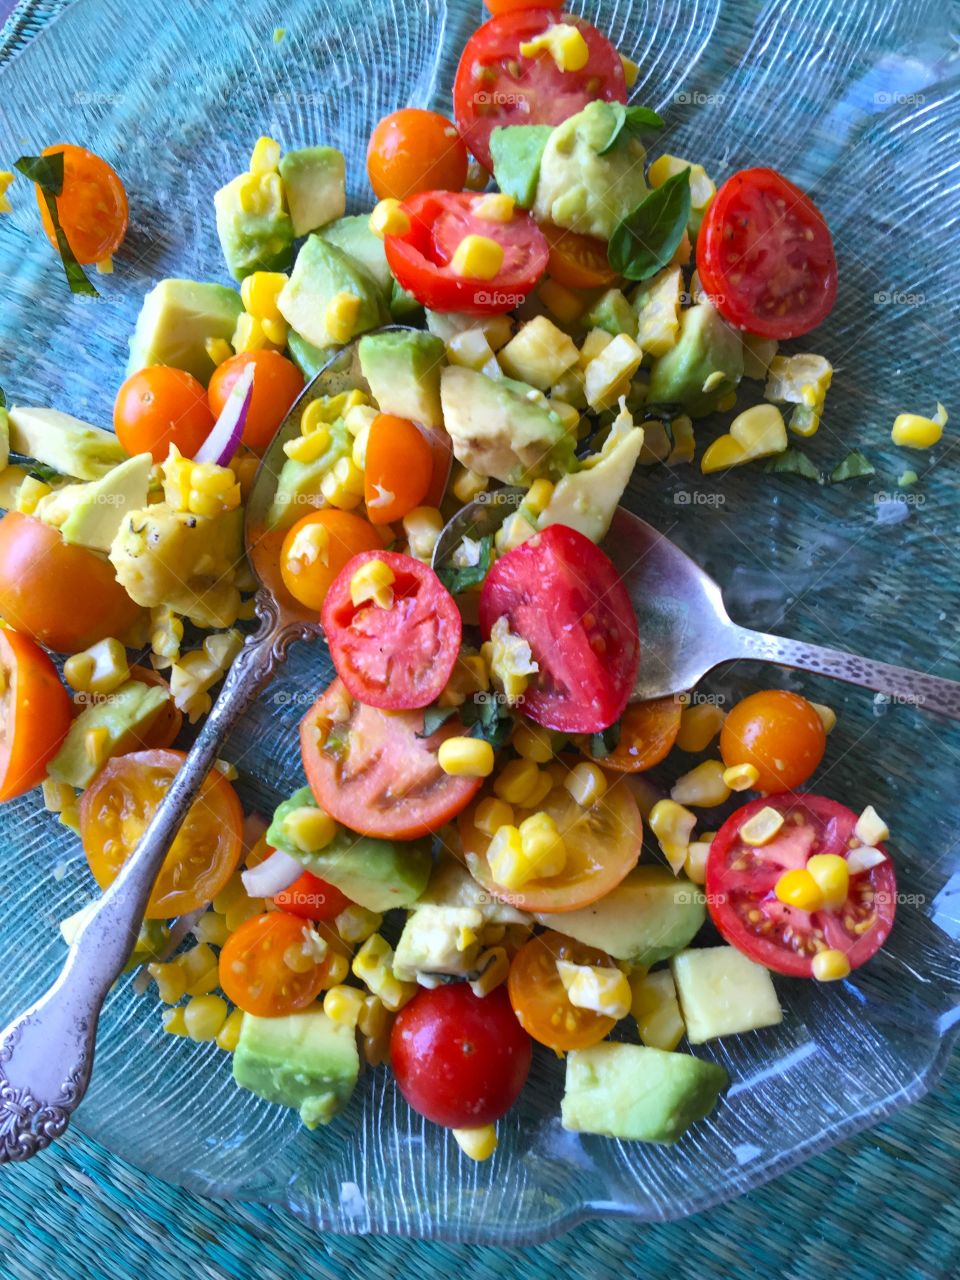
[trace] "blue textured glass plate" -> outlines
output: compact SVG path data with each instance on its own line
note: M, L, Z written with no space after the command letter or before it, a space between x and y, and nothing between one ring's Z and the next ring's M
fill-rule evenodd
M826 470L857 445L876 463L876 477L830 488L748 471L715 480L690 467L639 472L628 502L682 545L723 583L735 619L958 678L958 509L954 426L933 454L906 455L889 445L889 424L901 409L931 412L938 397L959 415L957 174L960 170L960 104L948 7L939 0L808 0L807 4L645 0L585 5L584 11L642 66L634 97L666 114L664 148L702 162L717 180L743 165L771 164L815 191L836 236L840 265L839 305L813 343L838 369L822 428L805 449ZM126 979L108 1002L94 1087L76 1123L141 1168L204 1193L284 1204L320 1227L520 1244L554 1233L593 1213L656 1220L689 1213L749 1188L923 1094L937 1076L958 1021L960 902L957 768L960 732L912 706L876 704L871 694L750 665L724 673L711 687L728 695L771 682L802 689L840 712L816 788L855 807L869 800L890 820L903 894L897 926L885 953L841 986L777 981L786 1014L783 1026L697 1050L724 1063L734 1082L721 1108L672 1149L573 1135L559 1126L562 1063L538 1053L530 1089L504 1124L497 1155L479 1167L462 1158L451 1136L412 1115L384 1070L366 1075L348 1111L326 1130L308 1135L293 1116L234 1089L226 1055L162 1035L155 998L135 998ZM153 0L79 0L0 75L0 165L57 139L86 143L115 163L131 192L131 231L98 301L71 298L39 226L31 193L18 181L0 231L0 380L18 402L49 403L106 425L142 292L164 275L225 278L212 218L212 192L241 168L257 135L268 132L288 147L324 140L346 151L352 207L370 201L363 161L368 134L380 115L408 103L444 108L463 38L481 18L480 3L254 0L235 7ZM0 811L0 940L3 1011L12 1013L53 976L63 957L55 923L87 900L92 888L77 842L30 796ZM294 725L329 671L321 646L300 649L223 754L237 762L246 801L264 810L300 781ZM922 476L914 490L897 491L897 475L910 465Z

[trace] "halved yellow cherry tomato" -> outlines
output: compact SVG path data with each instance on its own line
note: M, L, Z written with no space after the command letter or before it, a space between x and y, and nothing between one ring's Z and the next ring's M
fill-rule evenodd
M561 960L580 965L614 967L614 962L606 954L559 933L550 931L533 937L520 948L513 960L508 979L508 993L517 1019L530 1036L554 1050L564 1051L589 1047L602 1041L614 1027L616 1019L572 1004L559 976L557 961Z
M246 1013L262 1017L284 1016L311 1005L322 990L332 985L333 956L349 954L333 930L282 909L254 917L241 924L228 939L221 950L219 964L220 985L229 999ZM314 935L319 937L326 948L318 959L312 956Z
M308 609L319 613L331 585L345 565L355 556L362 552L382 550L383 543L379 533L368 521L359 516L335 509L325 509L304 516L289 530L284 538L280 556L280 568L284 584L293 597Z

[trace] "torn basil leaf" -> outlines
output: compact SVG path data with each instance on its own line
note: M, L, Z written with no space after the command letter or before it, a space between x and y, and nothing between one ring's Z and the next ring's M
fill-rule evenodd
M493 536L487 535L479 540L479 557L476 565L455 566L449 562L437 569L437 574L443 584L452 595L457 595L470 588L482 584L493 562Z
M457 707L441 707L437 705L429 705L424 712L423 732L417 734L417 738L427 738L431 736L457 712Z
M866 477L876 474L874 467L861 451L853 450L836 466L830 474L830 483L837 483L857 478Z
M1 385L0 388L0 409L5 409L7 406L7 401L5 393Z
M668 265L686 233L691 204L689 180L690 172L688 168L672 177L652 192L617 225L608 245L608 259L613 270L631 280L643 281Z
M652 109L641 106L625 106L620 103L610 103L615 113L615 123L610 136L604 146L597 154L602 156L608 153L617 143L625 128L628 133L635 134L646 128L663 128L664 120Z
M820 472L803 452L798 449L789 448L768 461L764 469L766 473L777 474L794 474L821 484L824 480Z
M507 745L513 733L515 722L514 715L502 694L495 691L488 691L477 694L460 708L460 714L469 736L478 737L488 741L495 751Z
M35 479L46 484L51 484L60 479L60 474L57 470L42 462L30 461L28 468L28 474Z
M603 731L590 735L588 744L591 756L596 759L602 759L611 754L617 747L619 743L622 723L618 720Z
M38 186L50 217L68 284L72 293L97 297L101 295L87 277L69 245L60 221L56 199L62 192L64 176L63 152L59 152L46 156L21 156L14 164L15 168Z

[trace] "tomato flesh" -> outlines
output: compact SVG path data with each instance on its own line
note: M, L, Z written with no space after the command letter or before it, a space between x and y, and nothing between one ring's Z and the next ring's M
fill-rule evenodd
M721 729L719 747L726 768L746 763L757 770L756 789L773 793L792 790L805 783L821 762L826 748L826 732L813 705L797 694L782 690L765 690L748 696L731 709Z
M821 212L805 193L773 169L755 168L737 172L722 186L706 212L697 240L696 256L701 285L722 315L736 326L757 335L780 340L800 336L819 326L833 308L837 289L837 266L832 237Z
M80 264L91 265L109 259L120 246L127 232L129 210L125 188L118 174L105 160L83 147L58 143L45 148L41 154L46 157L59 153L63 154L63 182L61 193L55 200L59 220L70 248ZM58 248L55 229L39 185L36 194L44 230L54 249Z
M651 768L667 757L679 733L682 706L675 696L629 704L620 719L619 739L616 747L607 755L599 759L603 767L621 772L640 772ZM595 759L587 742L582 742L580 750L589 759Z
M775 886L782 872L803 868L814 854L835 854L846 858L850 855L857 815L845 806L820 795L787 793L753 800L728 818L710 844L705 885L710 916L725 939L755 961L779 973L800 977L811 977L813 957L820 948L835 948L844 952L852 970L860 966L882 946L892 928L896 903L896 880L891 858L868 870L851 875L847 901L838 908L808 912L784 904L775 896ZM739 837L743 824L766 806L784 815L785 824L769 844L754 848Z
M275 895L273 901L277 907L289 913L311 920L332 920L350 905L351 901L338 889L307 870L285 890Z
M507 617L511 631L525 638L540 669L524 693L523 713L543 726L567 733L595 733L608 727L622 714L632 691L639 660L638 628L630 599L611 560L584 535L563 525L552 525L496 561L485 579L480 600L480 625L486 640L498 618Z
M391 1033L390 1059L399 1089L413 1109L433 1122L451 1128L476 1128L496 1122L513 1106L527 1080L532 1056L532 1043L515 1016L505 989L501 986L484 997L476 997L465 982L420 991L398 1014Z
M434 447L430 438L410 420L380 413L371 425L366 446L364 480L367 517L373 524L382 525L399 520L422 503L433 481L435 466Z
M557 125L584 108L592 100L627 102L627 93L623 67L617 52L609 40L586 20L569 14L559 15L552 8L530 8L494 17L476 31L465 46L456 75L454 87L455 115L460 131L472 153L487 170L493 169L489 140L494 127L521 124ZM520 47L559 21L577 26L590 52L582 70L561 71L550 54L543 50L531 59L520 54Z
M48 763L58 750L70 726L72 714L72 704L52 661L30 637L8 629L0 629L0 796L0 801L6 801L23 794L43 781Z
M409 556L395 552L374 551L361 553L347 563L330 588L322 612L322 621L333 662L349 693L369 706L392 710L423 708L435 700L448 682L459 656L463 622L455 603L432 569ZM351 582L363 565L375 560L387 565L394 575L392 604L388 609L370 601L354 606L351 596Z
M254 365L254 379L249 409L243 428L242 443L260 453L268 447L281 423L304 387L304 376L294 363L276 351L264 349L238 353L217 367L210 379L207 390L208 402L214 418L219 417L236 382L248 365Z
M118 391L113 414L115 433L129 455L149 452L157 464L165 461L173 444L184 457L192 458L212 430L214 419L204 386L187 371L159 365L140 370L127 378Z
M556 961L561 960L580 965L615 967L613 961L604 953L556 932L550 931L534 936L520 948L513 960L508 979L509 998L520 1025L537 1041L559 1052L588 1047L598 1043L606 1037L616 1024L615 1018L572 1005L560 978Z
M405 108L391 114L380 121L371 135L367 155L368 176L378 199L393 198L402 200L420 192L440 189L458 191L465 185L468 166L467 148L451 121L438 113L416 108Z
M569 288L580 289L607 288L618 279L617 273L610 267L606 243L593 237L556 227L549 224L543 224L541 228L547 240L549 248L548 273L552 279Z
M396 711L389 713L353 700L345 685L337 678L319 698L301 723L301 747L306 777L318 803L340 823L361 834L388 839L413 839L436 831L459 814L479 790L483 779L448 776L440 767L436 755L441 741L466 732L458 716L454 716L428 737L423 737L423 711Z

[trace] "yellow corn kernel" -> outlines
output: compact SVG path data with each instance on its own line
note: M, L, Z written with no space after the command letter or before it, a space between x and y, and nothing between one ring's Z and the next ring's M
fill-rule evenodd
M867 806L859 817L854 828L854 836L867 846L875 846L888 840L890 836L890 832L886 823L882 820L873 806Z
M578 296L565 286L552 279L547 279L539 287L537 291L542 302L547 308L563 325L572 326L579 320L586 308L584 300Z
M689 184L691 199L691 211L704 212L715 196L717 188L707 174L702 165L694 164L673 155L664 154L651 164L648 171L648 180L651 187L656 188L661 186L670 178L685 170L689 170Z
M491 874L496 882L503 888L512 891L520 890L534 874L534 870L524 856L521 836L518 828L512 825L505 825L497 830L487 850L487 859Z
M329 565L330 533L324 526L318 523L303 525L294 536L287 555L287 568L294 573L299 573L315 563Z
M219 984L219 974L217 957L209 945L200 944L179 956L175 962L183 969L186 982L186 995L191 996L205 995L216 989Z
M600 767L593 763L584 761L577 764L564 778L563 785L578 805L585 809L590 808L602 798L608 787L607 779Z
M342 289L329 302L324 314L324 324L331 341L340 344L348 342L355 332L361 301L355 293Z
M226 1052L233 1053L238 1046L243 1020L243 1013L239 1008L231 1011L216 1037L216 1043L218 1047Z
M235 354L231 344L221 337L208 337L204 343L205 350L212 363L218 367Z
M443 527L443 517L437 508L421 506L413 509L403 517L402 525L408 542L409 553L417 559L427 562L431 560L435 546Z
M363 1008L365 997L363 992L358 988L340 984L327 990L323 1000L323 1011L333 1022L350 1027L355 1028Z
M689 417L683 415L673 419L671 423L673 446L666 460L667 464L671 466L693 462L695 453L695 436L692 422Z
M382 239L388 235L406 235L410 230L411 226L409 216L403 208L400 200L393 198L386 198L379 201L371 213L369 220L369 229L373 234Z
M705 884L706 876L706 865L710 849L710 841L703 839L689 843L683 865L684 872L693 883L699 885Z
M555 820L549 813L536 812L521 822L518 829L524 858L531 864L537 877L547 877L560 874L566 864L566 846Z
M455 496L460 502L465 504L474 500L480 493L485 492L489 484L489 477L481 475L457 463L456 473L452 486L452 490Z
M351 601L355 607L370 601L377 607L385 609L391 608L394 600L393 585L395 577L391 567L377 557L367 561L353 574L350 584Z
M369 1037L381 1037L385 1031L389 1029L392 1019L379 997L371 995L365 998L358 1020L358 1029L362 1035Z
M318 852L330 844L337 832L337 825L333 818L319 807L306 805L298 808L288 813L282 823L284 834L299 851L305 854Z
M282 348L286 345L289 333L289 326L285 320L281 318L261 318L261 324L264 335L270 344L278 349Z
M343 510L351 510L358 506L362 500L364 479L363 474L348 457L342 457L334 464L333 468L324 475L321 481L321 494L329 504Z
M469 1158L475 1161L480 1162L487 1160L493 1153L497 1146L496 1128L492 1123L478 1128L455 1128L451 1130L452 1135L463 1153Z
M53 491L51 486L28 474L21 483L17 491L16 504L16 510L20 513L29 515L34 512L40 499Z
M361 471L365 471L366 465L366 457L370 433L372 428L372 422L363 425L354 437L351 452L351 458L355 466ZM374 506L376 501L374 498Z
M74 805L76 801L76 793L73 787L46 777L42 785L42 792L45 810L52 813L59 813L63 810Z
M811 705L816 712L822 723L826 733L830 733L837 723L837 716L835 711L830 707L824 704L811 703Z
M703 751L717 735L722 727L724 716L720 707L712 703L699 703L683 708L676 744L681 750L692 753Z
M511 746L520 757L538 764L548 763L554 755L550 732L529 722L522 722L516 727L511 740Z
M817 953L812 959L812 974L815 979L822 982L828 981L841 980L849 975L850 971L849 961L845 953L838 949L829 948Z
M237 353L264 349L269 344L264 332L261 321L247 312L243 312L238 316L236 326L231 341L232 348Z
M243 280L240 287L241 297L244 307L247 312L261 320L275 320L282 319L277 302L280 293L287 283L287 276L281 272L255 271Z
M527 516L526 511L518 510L507 517L495 535L495 547L498 555L504 555L534 536L537 531L536 526Z
M529 800L535 793L539 785L540 772L535 763L527 759L510 760L500 772L492 786L496 796L510 804L522 807L527 806Z
M95 662L88 652L82 652L73 655L64 663L63 674L66 681L71 688L78 692L85 693L90 692L90 681L93 676Z
M678 1003L675 985L670 970L659 970L652 973L634 970L629 979L632 999L630 1012L636 1021L640 1040L645 1046L668 1051L675 1049L685 1030Z
M696 824L696 818L694 814L672 799L659 800L653 807L648 818L650 827L669 861L671 856L667 853L667 846L680 846L685 850L689 844Z
M318 460L327 450L330 444L330 432L324 424L306 435L301 435L284 443L283 450L286 456L298 462L310 464Z
M544 478L540 478L533 483L523 499L523 506L533 514L538 517L550 503L555 486L548 480Z
M367 909L357 904L351 904L336 916L334 923L341 940L351 944L363 942L379 930L382 920L382 914Z
M0 213L8 213L12 211L12 205L6 193L9 187L14 180L15 176L12 171L0 171Z
M364 1060L369 1068L375 1068L389 1061L390 1043L390 1033L389 1028L378 1036L366 1036L363 1040L363 1050Z
M189 1037L198 1042L213 1041L222 1029L228 1015L228 1006L222 998L212 993L192 998L184 1008L184 1023Z
M171 1005L178 1003L186 993L187 981L187 975L183 966L175 962L171 963L161 963L157 962L147 965L147 972L157 985L159 998L163 1003Z
M162 1026L165 1033L182 1037L188 1037L183 1007L164 1009L161 1015Z
M739 835L745 843L758 847L765 845L773 839L784 825L783 815L771 807L765 806L744 823L740 830Z
M582 965L563 960L557 960L556 967L570 1003L576 1007L587 1009L618 1020L630 1013L632 999L630 985L626 975L617 967Z
M459 243L449 266L452 273L462 278L485 280L493 279L501 270L504 258L504 251L499 242L491 238L475 234L468 234Z
M535 58L541 51L549 54L560 71L580 71L585 67L589 58L589 48L582 34L577 27L567 23L554 23L543 33L530 40L520 44L519 51L522 57Z
M513 220L515 209L515 201L513 197L504 193L497 192L486 195L474 204L472 210L473 216L480 219L497 223L508 223Z
M279 164L281 152L280 144L267 136L261 136L257 141L252 151L250 163L250 172L256 174L275 172Z
M750 763L734 765L724 770L722 777L725 785L733 792L739 792L749 790L754 787L759 777L759 773L756 767Z
M731 793L731 789L727 784L724 777L724 766L720 760L706 760L679 778L672 788L670 794L672 799L682 804L690 804L700 807L711 807L725 803Z
M838 908L846 901L849 887L849 870L844 858L835 854L815 854L807 860L806 869L818 886L822 895L824 907L831 910Z
M504 983L509 975L510 959L504 946L494 946L480 953L476 961L476 967L480 972L480 976L468 983L474 995L482 998Z
M474 825L483 833L492 837L501 827L514 826L514 812L512 806L500 799L492 796L487 796L477 806L473 818Z
M639 74L639 65L627 56L620 53L619 56L623 69L626 87L630 90L637 81Z
M84 749L87 759L94 765L98 766L104 763L108 757L110 745L109 733L106 727L99 726L87 730L84 736Z
M449 738L442 742L438 750L438 763L445 773L452 776L477 777L487 777L492 773L494 765L494 751L490 743L481 739L459 736Z
M217 947L222 947L229 936L225 918L220 914L208 909L199 919L191 931L198 942L210 944Z
M804 868L795 868L781 874L774 887L775 896L785 904L809 912L820 910L824 904L824 898L820 887L813 875Z
M418 986L414 983L400 982L392 973L393 951L388 942L379 934L373 934L361 947L353 958L352 971L382 1003L388 1010L397 1011L415 995Z
M931 447L941 439L944 427L948 421L948 415L944 406L938 402L936 415L931 418L908 413L898 415L894 422L891 435L894 443L900 446L918 449L926 449Z

